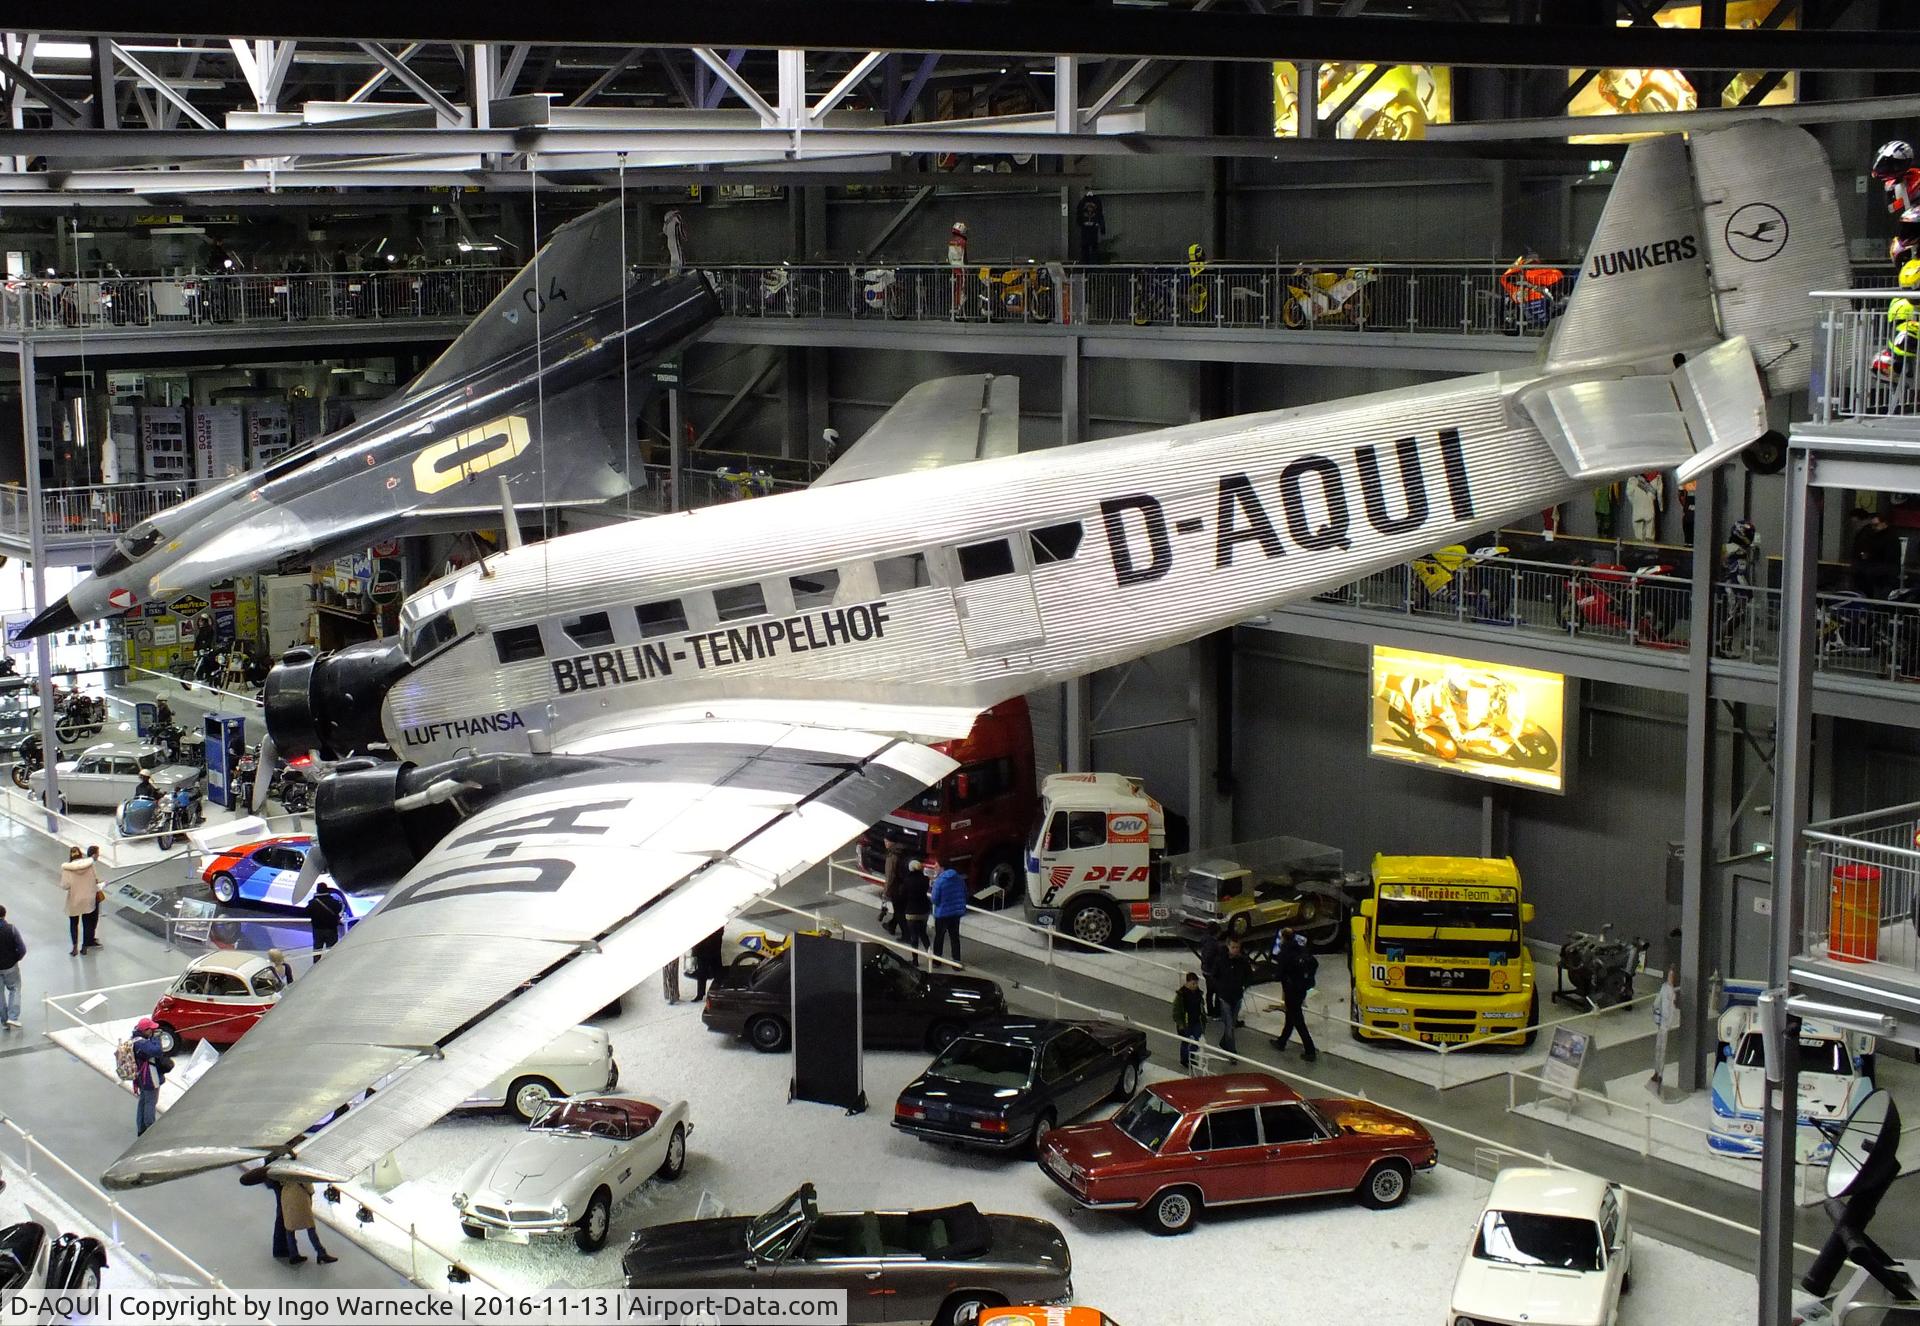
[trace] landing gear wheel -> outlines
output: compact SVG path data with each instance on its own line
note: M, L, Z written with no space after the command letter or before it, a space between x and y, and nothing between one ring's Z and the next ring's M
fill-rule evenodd
M1199 1210L1199 1197L1192 1188L1175 1188L1162 1193L1155 1197L1146 1209L1147 1224L1153 1232L1164 1235L1172 1235L1186 1232L1194 1226Z
M575 1244L583 1253L595 1253L605 1246L610 1229L611 1195L605 1187L596 1189L590 1200L586 1211L576 1225L575 1234Z

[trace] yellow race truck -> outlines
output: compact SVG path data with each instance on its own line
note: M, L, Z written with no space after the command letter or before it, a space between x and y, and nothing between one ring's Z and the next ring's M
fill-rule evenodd
M1351 1017L1355 1039L1530 1046L1539 1014L1534 967L1523 930L1533 919L1533 905L1522 900L1522 882L1512 859L1379 855L1374 858L1372 894L1363 900L1350 926Z

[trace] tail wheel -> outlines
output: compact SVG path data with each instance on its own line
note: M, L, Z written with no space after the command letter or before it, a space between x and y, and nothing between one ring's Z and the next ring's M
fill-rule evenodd
M1387 1209L1398 1205L1405 1200L1410 1188L1410 1171L1402 1162L1386 1161L1378 1164L1368 1173L1361 1186L1359 1195L1364 1204L1375 1209Z

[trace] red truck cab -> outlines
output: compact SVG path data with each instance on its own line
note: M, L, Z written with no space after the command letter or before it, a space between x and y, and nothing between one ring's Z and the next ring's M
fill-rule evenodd
M1001 907L1025 896L1024 848L1038 810L1031 719L1025 698L1015 697L981 713L968 737L934 746L960 764L958 769L870 828L858 841L857 854L862 872L883 880L888 839L900 842L910 860L931 857L966 874L973 899L980 906Z

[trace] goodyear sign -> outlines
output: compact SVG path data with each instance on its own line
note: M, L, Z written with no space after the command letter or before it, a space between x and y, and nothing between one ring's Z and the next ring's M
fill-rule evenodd
M178 616L191 617L206 611L210 605L208 600L195 594L185 594L171 601L169 605L171 612Z

